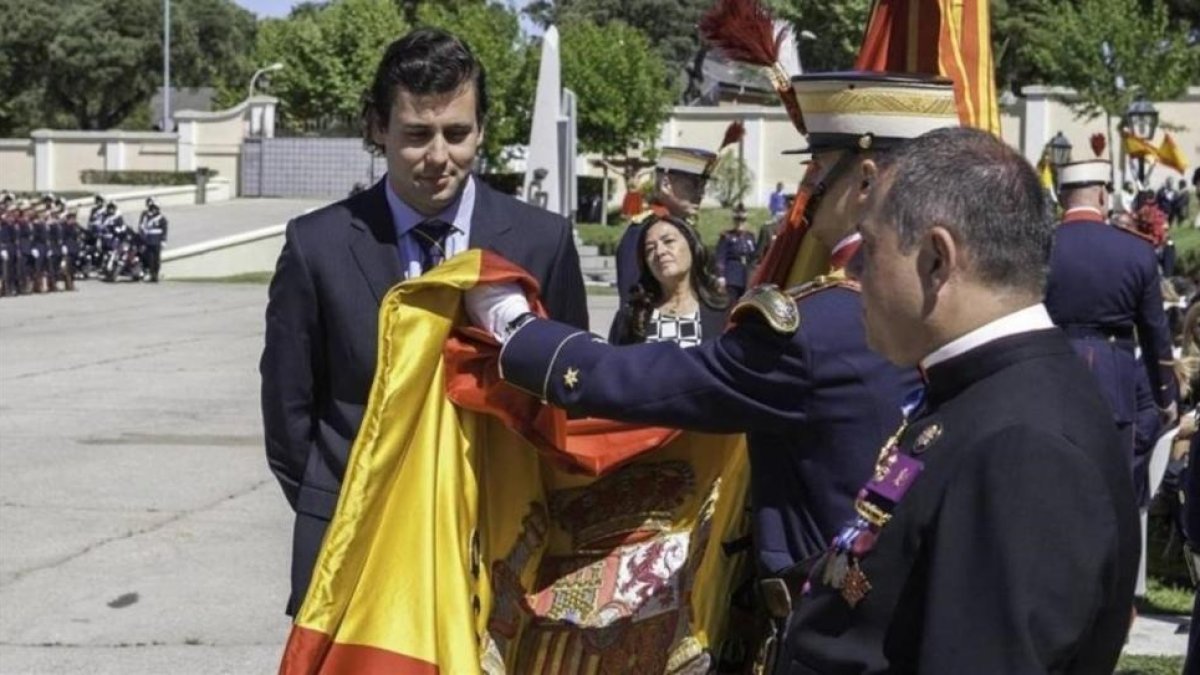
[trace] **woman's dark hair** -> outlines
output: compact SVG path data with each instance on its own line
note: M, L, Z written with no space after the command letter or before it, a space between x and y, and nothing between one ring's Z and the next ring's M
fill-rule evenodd
M724 309L728 304L728 298L719 286L710 255L693 228L684 221L671 216L661 216L644 223L638 236L636 249L639 269L639 278L627 302L630 319L627 323L622 342L644 342L650 318L654 310L665 300L662 286L654 277L645 259L645 246L649 231L656 223L665 222L673 226L681 233L691 253L692 265L688 274L688 282L700 303L712 309Z
M480 129L484 126L488 109L488 100L485 70L467 44L449 32L434 28L420 28L410 32L390 45L384 53L371 84L364 94L360 118L365 146L370 151L381 154L384 149L373 140L373 129L387 129L398 90L403 90L419 96L456 92L469 82L473 82L476 95L476 118Z

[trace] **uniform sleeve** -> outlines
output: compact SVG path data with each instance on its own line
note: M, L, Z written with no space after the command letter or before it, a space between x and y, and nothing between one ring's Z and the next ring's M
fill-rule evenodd
M1164 309L1161 288L1161 278L1154 255L1148 251L1143 266L1143 294L1137 316L1136 325L1144 363L1149 374L1155 400L1159 406L1165 408L1178 400L1178 389L1174 373L1174 360L1171 337Z
M805 420L812 381L809 365L810 355L803 329L792 337L779 334L762 324L752 321L737 325L717 339L686 350L674 342L643 344L614 347L593 336L552 321L538 320L526 324L509 339L501 353L501 376L507 381L540 398L576 414L717 433L757 431L778 431Z
M1011 428L966 451L972 453L956 468L929 535L927 591L919 673L972 673L976 675L1052 672L1076 655L1081 638L1095 627L1105 594L1112 600L1117 543L1117 519L1101 473L1082 451L1058 438L1032 430ZM1114 644L1112 656L1114 664L1121 644Z
M269 290L264 350L260 362L262 411L268 464L279 482L290 504L294 507L312 443L314 411L313 387L315 362L318 357L315 347L319 342L318 308L313 283L293 227L290 223L286 229L285 240Z
M586 296L580 261L575 246L571 228L566 224L562 229L561 236L555 252L550 274L547 280L547 287L542 290L547 309L551 318L587 331L589 324Z

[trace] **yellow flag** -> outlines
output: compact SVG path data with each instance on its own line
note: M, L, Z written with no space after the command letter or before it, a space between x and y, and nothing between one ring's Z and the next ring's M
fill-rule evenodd
M1185 173L1188 165L1188 161L1170 133L1166 133L1163 141L1157 152L1161 164L1173 168L1181 174Z
M1126 153L1131 156L1143 156L1159 158L1159 149L1154 146L1151 142L1137 137L1127 132L1123 132L1123 142Z

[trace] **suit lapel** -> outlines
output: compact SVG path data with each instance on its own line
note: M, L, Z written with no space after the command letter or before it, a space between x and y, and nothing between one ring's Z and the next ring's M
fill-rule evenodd
M391 287L403 279L403 274L399 254L396 234L391 213L386 200L384 183L382 179L371 189L360 194L360 199L349 201L352 219L351 224L358 230L351 238L350 246L353 257L379 304Z
M508 211L501 202L500 195L475 175L475 203L471 221L471 231L468 244L470 248L493 250L512 225L507 217Z

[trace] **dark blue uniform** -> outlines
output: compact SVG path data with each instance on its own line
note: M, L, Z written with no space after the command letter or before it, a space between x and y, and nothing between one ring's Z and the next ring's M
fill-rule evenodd
M17 259L18 255L16 241L16 226L8 216L0 218L0 284L4 295L16 294L17 284Z
M1188 468L1184 475L1183 494L1185 512L1184 517L1187 539L1194 556L1200 549L1200 433L1193 436L1189 444L1189 460ZM1187 656L1183 673L1194 673L1200 670L1200 588L1195 594L1191 620Z
M1154 400L1159 407L1165 408L1177 400L1178 391L1174 376L1172 344L1163 305L1157 259L1152 245L1137 235L1097 220L1069 218L1056 230L1045 303L1052 320L1064 330L1097 379L1110 405L1132 462L1134 435L1132 426L1137 416L1135 347L1140 345Z
M918 382L916 371L897 369L866 348L859 293L853 288L835 285L801 295L793 307L799 311L799 328L791 335L735 308L736 325L716 340L686 350L671 342L615 347L564 324L538 320L521 327L508 341L500 358L504 379L574 413L716 433L748 432L754 541L760 571L775 574L824 549L832 535L853 515L853 497L871 471L877 450L899 422L901 400ZM793 300L772 290L784 304Z
M139 226L139 231L142 241L142 264L152 281L158 282L162 244L166 240L168 223L164 215L156 209L152 212L144 213Z
M729 296L735 300L745 292L754 261L757 242L753 233L743 230L729 230L722 233L718 241L715 255L718 274L725 279L725 285Z

